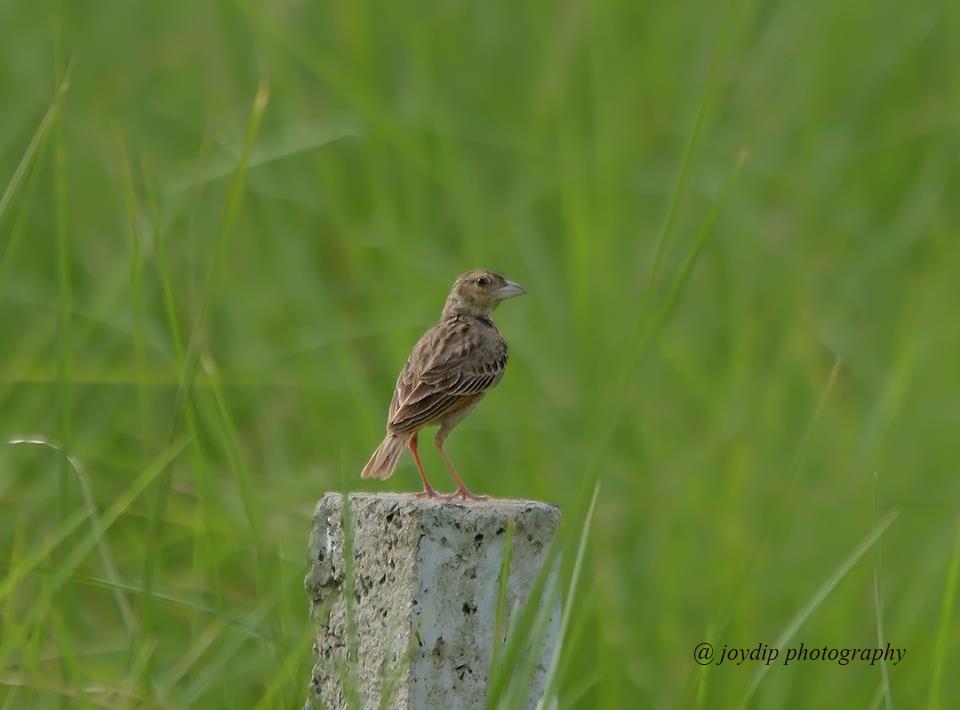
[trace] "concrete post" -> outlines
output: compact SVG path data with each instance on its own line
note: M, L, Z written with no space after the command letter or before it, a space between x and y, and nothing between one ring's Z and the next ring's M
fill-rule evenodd
M358 690L354 698L362 709L385 707L400 710L482 708L486 700L507 519L514 518L514 530L506 601L507 623L511 614L519 614L543 565L561 515L558 507L533 501L503 500L464 503L417 499L409 495L349 493L354 566L355 634L351 634L344 596L345 585L344 550L342 495L330 492L317 505L309 544L310 565L305 584L310 600L311 617L316 625L315 660L306 707L346 708L351 685ZM541 697L547 668L555 646L559 622L559 607L552 610L542 654L534 671L530 707ZM356 639L354 683L341 683L349 666L351 638Z

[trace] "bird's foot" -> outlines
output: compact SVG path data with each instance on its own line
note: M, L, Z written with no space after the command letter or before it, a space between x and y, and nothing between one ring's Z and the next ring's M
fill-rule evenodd
M438 494L432 487L426 486L422 491L412 494L413 498L424 499L436 499L445 498L445 496Z
M462 500L485 501L489 499L489 496L483 495L479 495L474 493L464 486L460 486L454 493L439 496L445 500Z

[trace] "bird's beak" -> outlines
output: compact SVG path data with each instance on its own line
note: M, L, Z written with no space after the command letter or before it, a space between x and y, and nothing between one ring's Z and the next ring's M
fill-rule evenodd
M504 286L503 286L496 291L496 296L498 300L503 300L522 295L527 292L525 288L513 281L507 280Z

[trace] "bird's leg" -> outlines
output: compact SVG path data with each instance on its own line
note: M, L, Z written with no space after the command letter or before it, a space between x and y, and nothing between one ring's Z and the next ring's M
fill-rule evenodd
M443 444L446 434L441 428L434 440L438 451L448 468L453 478L457 485L457 490L453 493L442 497L448 500L454 499L483 501L488 499L488 496L475 494L467 487L443 449Z
M408 443L409 448L417 466L424 487L421 492L414 494L414 497L421 498L435 498L439 496L431 486L425 474L421 460L417 450L418 439L418 435L415 433Z

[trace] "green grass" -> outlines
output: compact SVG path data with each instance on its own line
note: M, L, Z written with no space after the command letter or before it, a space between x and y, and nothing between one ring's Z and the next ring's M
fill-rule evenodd
M950 664L960 649L956 599L960 520L957 436L960 383L960 208L960 75L955 72L960 15L949 3L840 1L636 4L631 2L428 4L189 2L94 2L0 4L0 453L0 707L291 707L303 704L311 661L303 578L312 503L329 489L414 490L419 482L408 458L389 482L361 481L357 473L379 440L394 377L415 338L436 318L452 278L475 265L500 269L531 292L497 312L512 353L507 377L449 441L450 452L472 487L502 497L532 497L560 503L568 525L560 586L569 610L563 651L552 666L560 707L754 708L949 706L960 690ZM875 645L879 634L908 651L900 665L696 666L695 644ZM452 488L437 454L424 446L425 465L438 487ZM497 675L500 697L523 697L520 678ZM588 537L582 527L596 481L602 483ZM522 655L522 640L498 650L498 662ZM539 633L537 618L527 618L527 641Z

